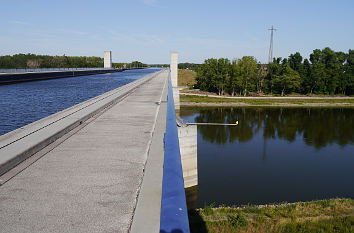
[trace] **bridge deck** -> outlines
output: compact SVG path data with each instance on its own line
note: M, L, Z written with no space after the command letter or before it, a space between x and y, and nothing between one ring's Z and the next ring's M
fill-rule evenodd
M102 113L70 137L54 148L44 156L0 187L0 232L127 232L131 224L148 151L156 119L160 98L169 72L165 71L136 89L121 101Z

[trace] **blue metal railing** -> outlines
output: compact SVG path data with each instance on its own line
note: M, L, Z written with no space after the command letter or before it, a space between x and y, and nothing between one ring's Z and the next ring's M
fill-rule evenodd
M160 233L169 233L173 232L178 233L189 233L190 231L189 227L188 214L186 203L186 199L184 187L183 173L182 169L178 135L174 105L173 95L170 77L169 78L167 109L166 130L164 140L165 149L164 158L163 178L162 191L161 210L160 229Z

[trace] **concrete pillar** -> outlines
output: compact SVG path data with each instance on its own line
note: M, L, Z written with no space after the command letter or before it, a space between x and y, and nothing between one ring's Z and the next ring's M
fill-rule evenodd
M180 107L180 102L178 84L178 53L176 52L171 52L170 55L170 64L171 80L173 92L175 108L176 114L179 115Z
M111 51L104 51L104 68L112 68L112 62Z
M185 188L192 187L198 185L197 159L197 125L191 125L187 126L178 127L178 131L180 150L182 167L183 171L184 183Z
M178 77L178 53L176 52L171 52L170 55L170 65L171 75L172 87L177 87L178 85L178 81L177 83Z

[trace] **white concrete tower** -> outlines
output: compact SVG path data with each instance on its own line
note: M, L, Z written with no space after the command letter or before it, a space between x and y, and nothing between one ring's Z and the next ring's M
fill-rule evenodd
M112 68L112 62L111 51L104 51L104 68Z
M180 106L180 102L178 84L178 53L176 52L171 52L170 55L170 63L171 81L171 85L172 83L174 101L176 114L179 115Z
M177 83L178 77L178 53L176 52L171 52L170 55L170 65L171 75L172 87L177 87L178 85L178 81Z

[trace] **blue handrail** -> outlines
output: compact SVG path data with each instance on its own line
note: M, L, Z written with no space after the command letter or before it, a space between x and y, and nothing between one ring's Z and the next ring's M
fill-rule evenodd
M162 191L161 210L160 229L160 233L190 233L184 186L183 173L182 169L178 135L172 90L170 76L169 79L167 109L166 130L164 140L165 149L164 158L163 178Z

